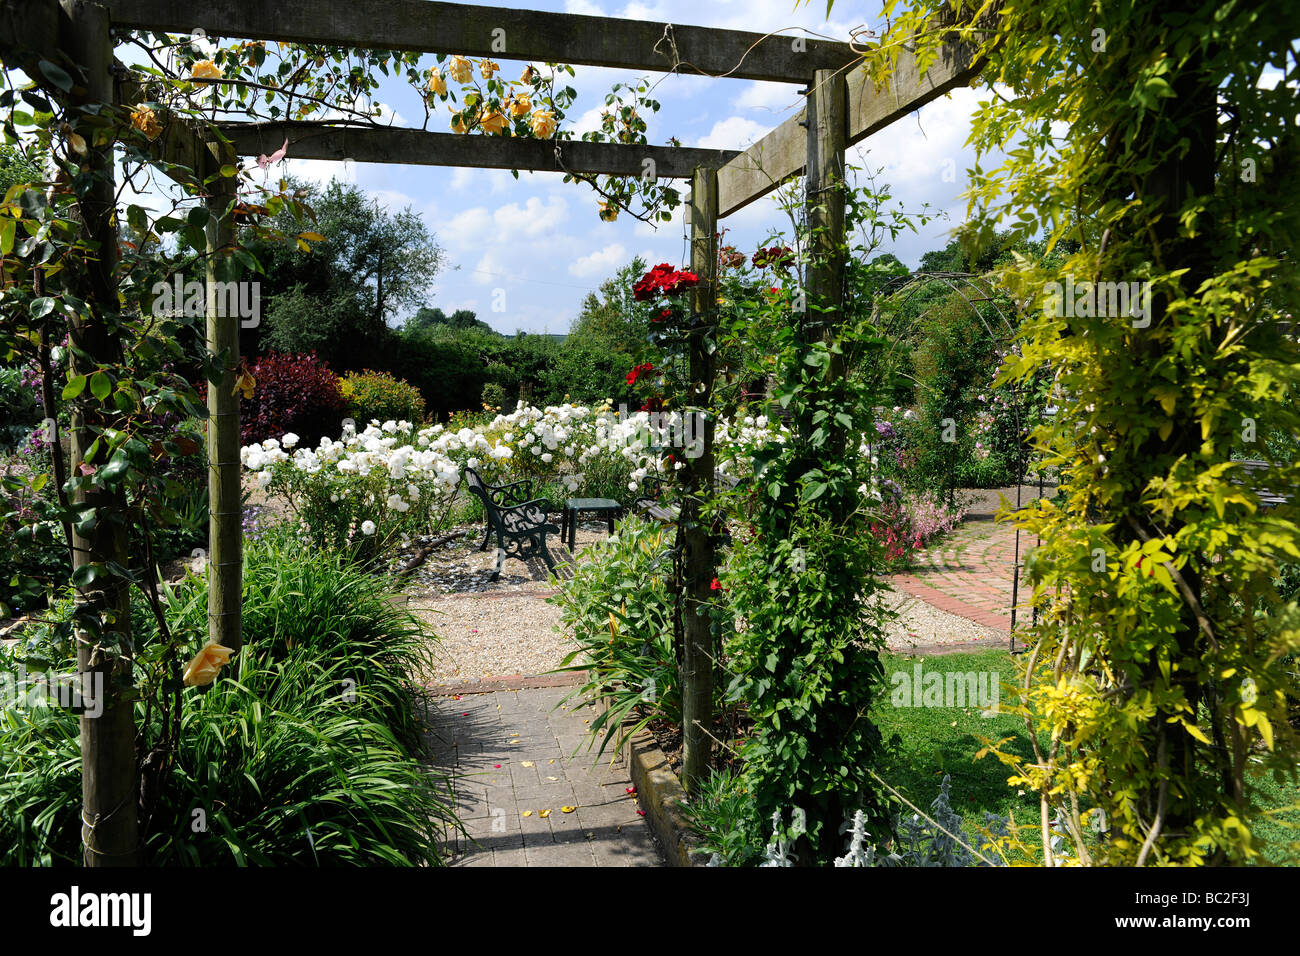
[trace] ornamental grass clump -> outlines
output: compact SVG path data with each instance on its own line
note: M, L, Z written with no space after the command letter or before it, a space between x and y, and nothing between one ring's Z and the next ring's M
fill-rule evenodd
M146 862L155 865L438 865L443 828L456 825L445 787L424 766L412 684L427 662L427 643L416 621L389 603L383 582L350 566L340 555L311 550L280 533L246 550L243 647L205 692L178 688L180 713L174 753L147 761L141 820ZM78 714L63 707L26 707L11 699L0 708L0 865L79 864L80 751ZM194 576L178 585L166 604L171 632L192 637L184 658L201 644L206 627L206 583ZM137 722L156 743L163 736L159 712L137 703ZM159 641L138 616L141 659L152 660ZM0 666L12 673L22 662L15 651L0 651ZM65 658L60 670L74 670L75 662Z

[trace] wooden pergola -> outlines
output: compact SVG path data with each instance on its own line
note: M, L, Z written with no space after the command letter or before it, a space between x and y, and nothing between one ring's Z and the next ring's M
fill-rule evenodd
M167 161L189 168L201 183L236 157L273 153L287 139L292 158L639 176L651 159L657 177L690 180L689 217L692 269L700 278L693 307L701 314L714 310L718 222L798 175L807 176L806 205L815 246L802 283L807 300L823 304L816 325L828 330L842 305L844 205L845 150L947 92L974 80L980 68L967 47L950 43L923 75L911 54L902 52L888 85L877 89L863 61L847 43L662 23L415 0L319 0L269 4L261 0L216 0L196 8L170 0L0 0L0 53L40 83L39 58L73 65L87 79L77 101L130 105L138 96L138 83L114 68L111 30L125 29L216 37L502 58L788 83L802 88L806 107L744 151L462 135L389 127L294 122L217 124L220 134L171 123L160 144ZM207 349L228 356L224 381L208 390L210 475L209 629L210 639L239 648L242 562L238 399L232 393L238 357L238 317L221 317L209 306ZM684 468L683 544L687 603L682 680L687 784L707 769L713 666L707 606L716 560L712 538L699 519L699 493L713 478L712 427L707 425L704 454ZM124 770L123 727L83 719L83 813L92 817L127 798L135 777ZM236 180L219 176L205 198L212 217L207 230L210 284L218 254L234 243L234 225L228 217ZM96 844L123 846L103 825L83 829L88 865L133 862L129 857L101 853ZM711 382L711 358L702 344L690 353L692 379ZM75 539L78 563L102 560L103 542ZM84 445L73 435L73 469Z

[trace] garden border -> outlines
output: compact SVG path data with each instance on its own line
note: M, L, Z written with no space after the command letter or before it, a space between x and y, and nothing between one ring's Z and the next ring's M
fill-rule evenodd
M691 830L682 808L687 798L686 792L677 774L672 771L670 761L647 728L624 738L622 749L639 802L669 866L692 867L708 865L704 854L696 851L702 849L699 837ZM629 721L624 724L625 730L636 722Z

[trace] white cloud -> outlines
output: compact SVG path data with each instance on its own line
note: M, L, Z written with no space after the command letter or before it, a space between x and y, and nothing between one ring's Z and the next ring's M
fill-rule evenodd
M772 127L758 123L745 117L734 116L715 123L709 133L699 138L695 145L703 148L736 149L746 148L769 131Z
M333 179L352 184L357 183L357 163L350 161L314 160L294 159L290 157L287 161L287 172L293 176L326 185ZM277 165L269 168L268 173L272 176L277 176L283 167Z
M565 5L565 12L573 14L600 16L608 15L599 7L588 0L566 0Z
M509 279L509 273L506 263L500 258L501 254L498 250L490 250L480 258L472 272L473 281L480 285L495 285L500 286L504 281Z
M447 239L462 247L474 247L483 245L492 227L492 216L485 207L475 207L463 211L451 219L445 229Z
M757 110L779 114L793 113L802 107L804 98L798 94L797 89L789 84L754 81L747 84L742 92L732 100L733 106L741 110Z
M620 243L615 243L603 249L577 259L569 266L569 273L575 276L586 278L595 277L602 277L612 274L628 260L625 247Z
M522 207L516 202L498 208L493 215L497 230L498 241L505 242L525 237L534 238L553 231L568 218L568 203L562 196L552 196L545 202L536 195L528 198Z

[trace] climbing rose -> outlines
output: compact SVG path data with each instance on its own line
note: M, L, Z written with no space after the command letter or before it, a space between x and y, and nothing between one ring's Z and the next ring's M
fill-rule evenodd
M222 666L229 662L234 650L217 642L209 641L188 664L183 675L184 686L206 686L214 681Z
M435 67L431 71L427 86L429 92L444 98L447 94L447 89L445 80L439 68Z
M629 386L634 385L637 380L642 373L653 371L654 366L650 363L644 363L633 367L626 377L626 381Z
M485 133L494 134L503 133L509 124L505 116L497 110L492 110L483 117L480 123Z
M460 56L453 56L449 65L449 73L454 81L462 84L470 82L472 78L472 65L470 61Z
M534 133L538 138L549 139L556 130L556 120L554 112L550 110L537 110L532 114L531 125Z
M661 263L653 268L633 286L635 301L649 301L658 296L672 296L698 284L698 277L692 272L675 270L669 263Z

